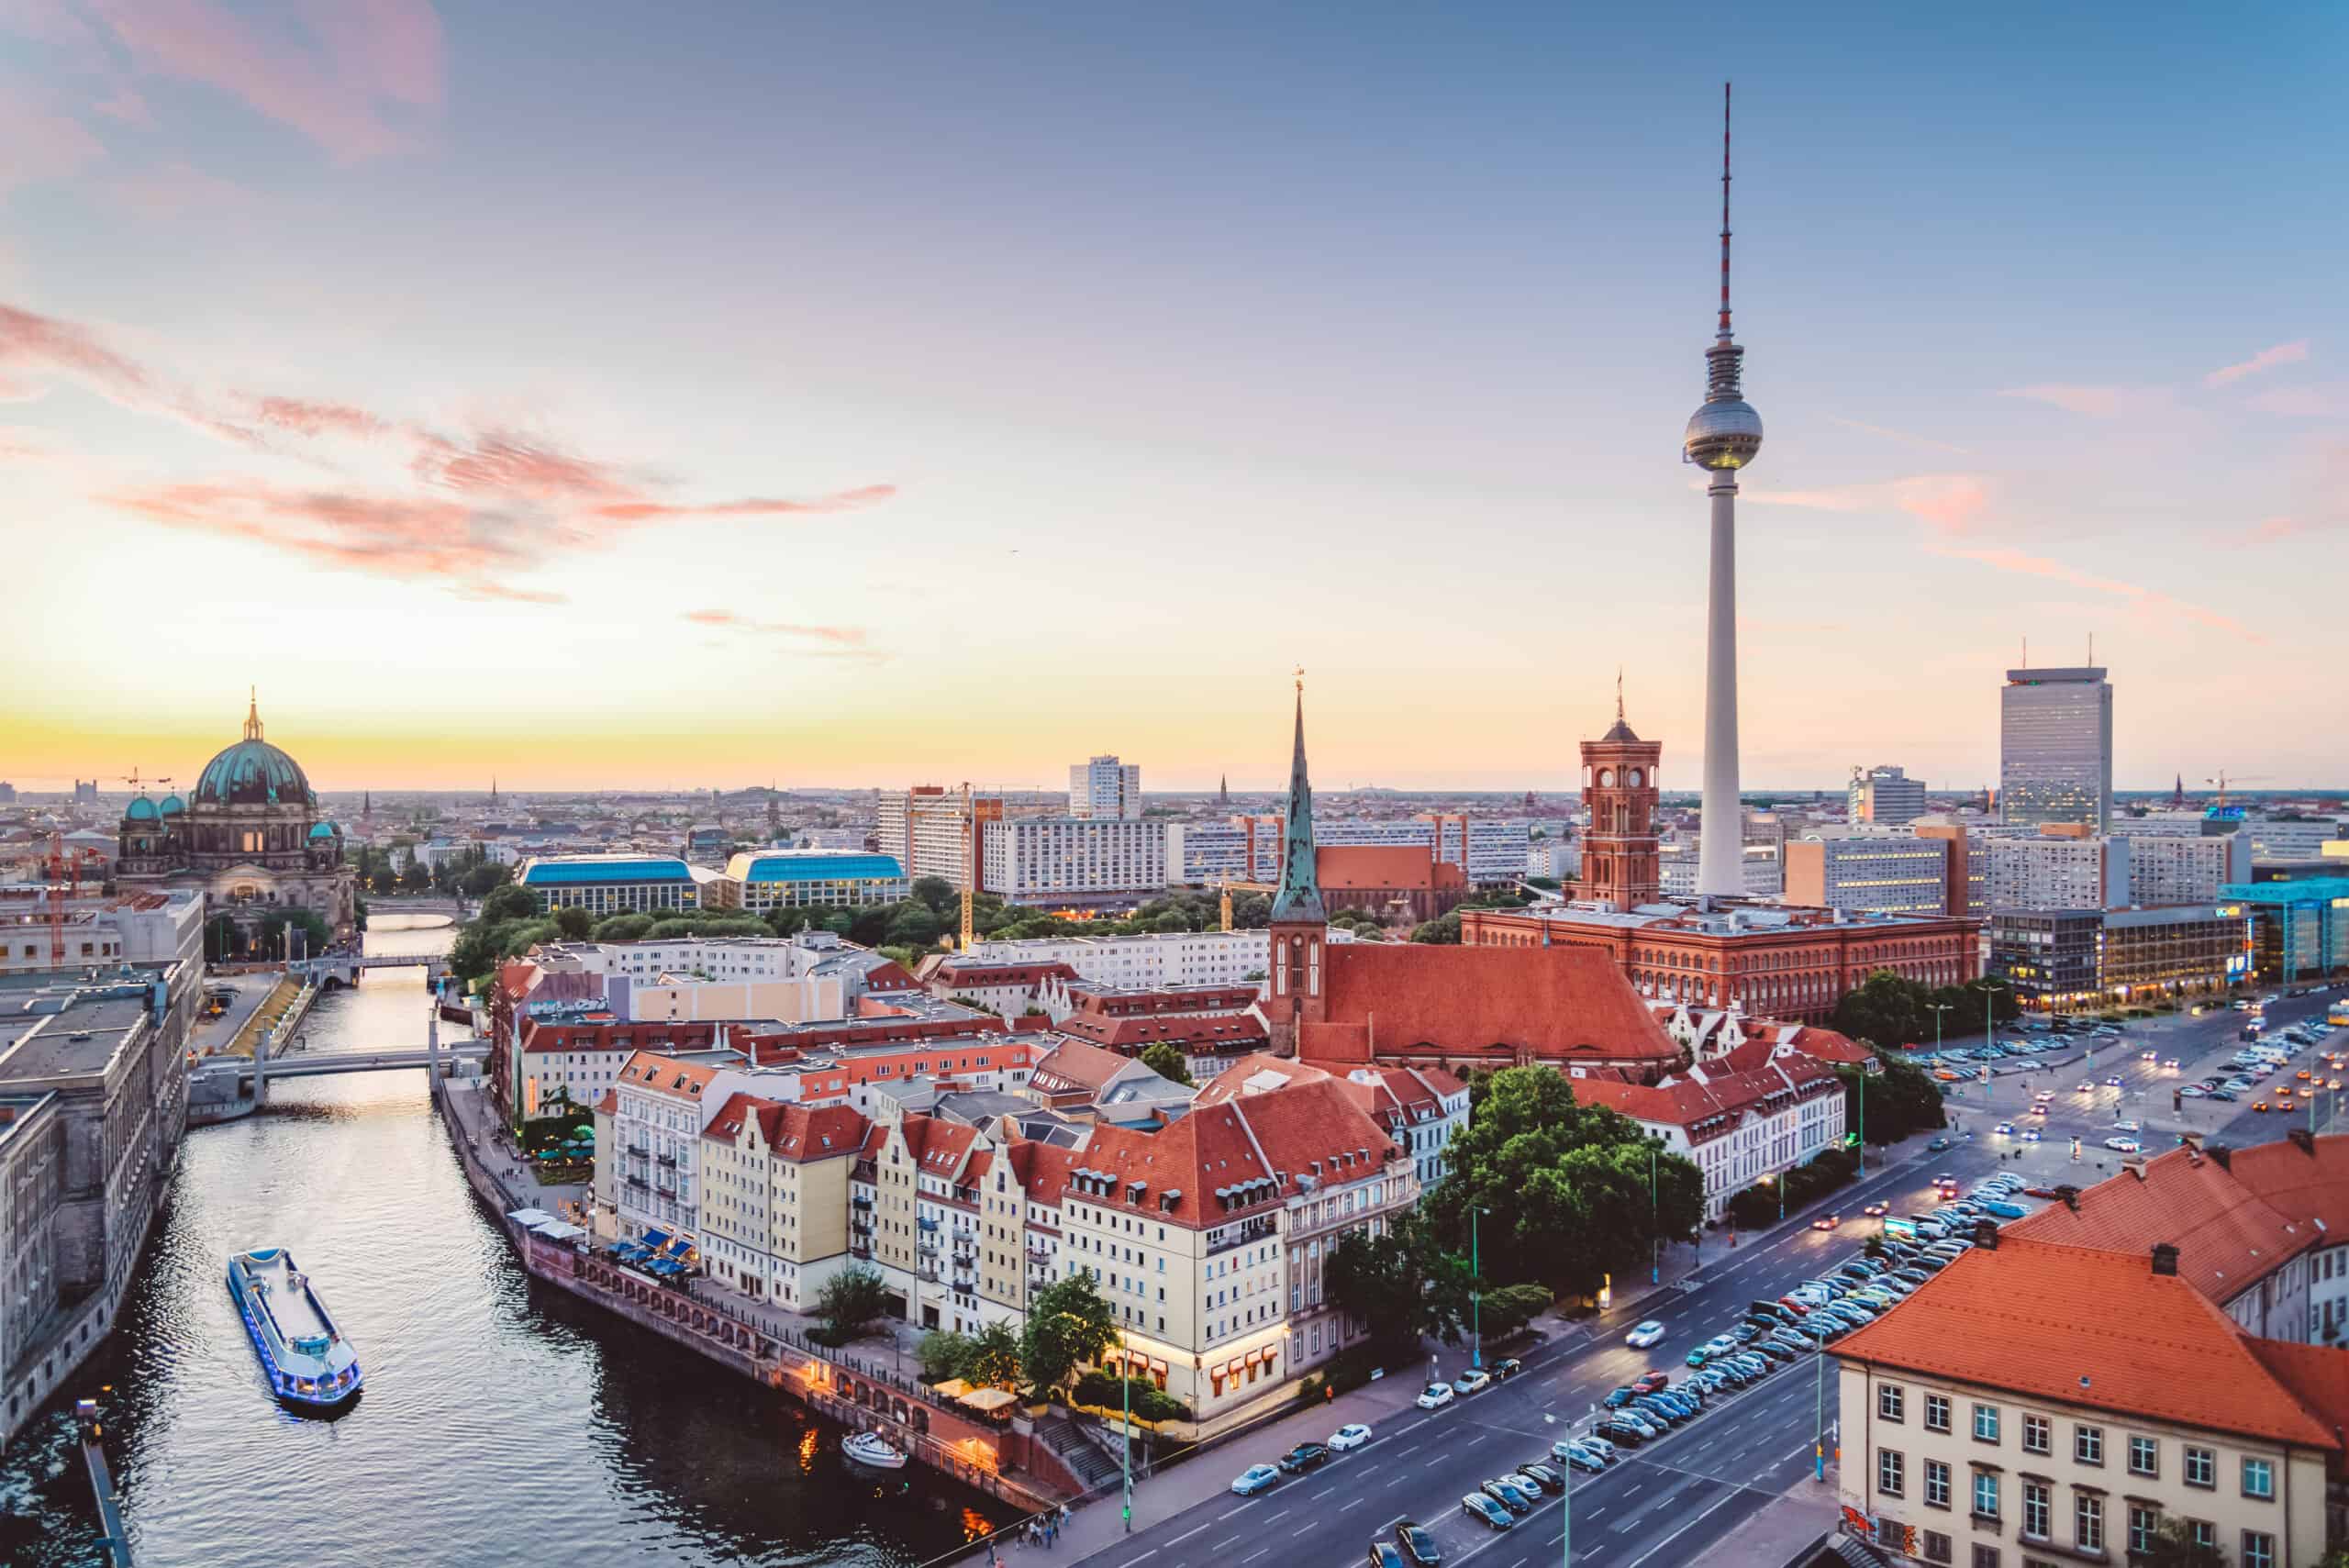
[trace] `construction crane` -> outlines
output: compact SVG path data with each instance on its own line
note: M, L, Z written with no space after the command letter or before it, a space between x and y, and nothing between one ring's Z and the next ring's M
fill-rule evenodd
M106 859L97 851L78 846L69 852L65 848L61 831L52 831L50 851L44 861L45 895L50 930L50 967L61 968L65 958L64 916L67 908L59 885L70 882L72 897L80 897L83 865L87 864L97 867L98 880L103 882Z
M1234 891L1273 894L1278 891L1276 884L1227 878L1217 883L1220 892L1219 904L1220 929L1227 933L1234 929L1231 895Z
M974 852L974 835L973 787L969 780L962 783L963 842L963 871L960 908L959 951L967 956L974 946L974 888L978 873Z
M2267 779L2269 775L2252 775L2230 774L2222 768L2217 776L2206 779L2205 783L2216 786L2218 792L2215 806L2221 807L2225 806L2227 792L2231 783L2260 782Z

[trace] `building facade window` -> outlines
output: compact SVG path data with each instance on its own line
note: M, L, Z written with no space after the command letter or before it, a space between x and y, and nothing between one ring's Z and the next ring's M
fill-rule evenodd
M1995 1521L1999 1518L1999 1479L1996 1474L1977 1471L1973 1477L1973 1514L1979 1518Z
M2048 1455L2052 1451L2051 1424L2047 1418L2026 1414L2022 1418L2021 1444L2025 1452Z
M1976 1542L1972 1547L1971 1568L2001 1568L1998 1548Z
M2101 1466L2103 1458L2103 1434L2100 1428L2083 1425L2075 1428L2075 1458L2076 1462L2086 1465Z
M2277 1568L2275 1536L2268 1532L2247 1529L2242 1532L2241 1568Z
M2241 1461L2242 1492L2244 1496L2260 1500L2272 1500L2274 1494L2274 1472L2272 1462L2266 1460L2245 1457Z
M2210 1449L2189 1446L2184 1449L2183 1475L2187 1485L2207 1488L2215 1487L2215 1453Z
M1947 1534L1930 1530L1920 1532L1921 1554L1926 1562L1947 1564L1953 1562L1952 1540Z
M1950 1507L1951 1468L1947 1462L1928 1459L1924 1462L1923 1472L1924 1491L1923 1499L1927 1506L1943 1508Z
M1905 1464L1902 1453L1897 1451L1880 1449L1878 1459L1878 1491L1888 1496L1898 1496L1903 1495L1905 1473Z
M2152 1477L2157 1476L2159 1472L2159 1445L2157 1440L2132 1434L2129 1440L2129 1470L2132 1474Z
M1946 1433L1950 1431L1951 1402L1946 1396L1927 1394L1924 1402L1924 1428L1929 1431Z
M2075 1499L2075 1543L2081 1551L2102 1551L2104 1545L2104 1504L2101 1496L2087 1493L2076 1493Z
M1997 1443L1999 1437L1999 1410L1996 1406L1976 1403L1973 1407L1973 1434L1976 1440Z
M2161 1517L2157 1508L2133 1503L2129 1509L2129 1549L2132 1553L2148 1553L2153 1550L2154 1539L2160 1529Z
M2050 1489L2044 1483L2025 1481L2021 1489L2022 1513L2021 1529L2023 1537L2045 1540L2051 1535Z
M1901 1385L1886 1384L1878 1385L1878 1418L1887 1421L1898 1422L1904 1419L1905 1391Z

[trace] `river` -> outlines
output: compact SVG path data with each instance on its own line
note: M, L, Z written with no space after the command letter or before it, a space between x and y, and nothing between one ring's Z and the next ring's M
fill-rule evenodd
M903 1568L951 1551L1011 1516L1005 1506L917 1466L881 1481L849 1468L837 1452L841 1429L788 1400L529 1280L467 1188L417 1070L274 1083L268 1108L244 1120L189 1131L171 1196L117 1332L0 1460L0 1563L35 1568L103 1562L98 1526L72 1434L71 1401L111 1384L106 1440L139 1568L314 1568L333 1564L838 1564L852 1568ZM366 1390L338 1419L295 1417L271 1401L224 1284L228 1254L260 1244L286 1244L314 1278L366 1368ZM311 1051L419 1046L427 1003L422 970L372 970L358 989L322 997L305 1026ZM447 940L439 917L385 916L367 937L370 952L433 951Z

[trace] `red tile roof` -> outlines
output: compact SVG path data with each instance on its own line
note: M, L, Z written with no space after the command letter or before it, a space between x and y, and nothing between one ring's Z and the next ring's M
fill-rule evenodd
M2322 1240L2322 1233L2304 1220L2296 1221L2251 1191L2226 1165L2199 1151L2176 1147L2077 1194L2076 1208L2059 1202L2007 1227L2005 1233L2045 1243L2102 1248L2149 1256L2152 1246L2165 1242L2179 1247L2179 1274L2215 1302L2230 1301L2296 1254ZM2275 1146L2312 1165L2295 1147Z
M639 1050L620 1070L619 1082L632 1084L673 1098L696 1099L718 1069L714 1065L683 1062L663 1054Z
M1340 895L1351 891L1464 889L1465 874L1458 865L1435 860L1427 846L1331 846L1316 850L1316 881L1333 909L1344 900Z
M2342 1441L2349 1433L2349 1348L2300 1344L2253 1337L2246 1340L2249 1349L2266 1369ZM2335 1480L2341 1479L2346 1451L2334 1454L2332 1464Z
M1037 1062L1030 1075L1030 1084L1041 1092L1054 1093L1081 1089L1097 1093L1106 1087L1119 1073L1131 1065L1128 1057L1072 1038L1063 1041Z
M1768 1115L1797 1100L1841 1091L1839 1084L1823 1066L1800 1056L1787 1056L1745 1071L1726 1070L1718 1062L1651 1086L1609 1076L1573 1077L1571 1086L1578 1103L1607 1106L1643 1122L1680 1127L1691 1143L1702 1143L1733 1130L1756 1115Z
M1262 1020L1252 1013L1171 1016L1116 1017L1077 1011L1055 1026L1069 1036L1130 1056L1152 1044L1166 1042L1182 1046L1207 1047L1219 1052L1254 1050L1269 1045L1269 1037Z
M1507 1062L1522 1051L1544 1062L1631 1062L1660 1065L1679 1062L1682 1055L1606 951L1564 946L1520 948L1345 943L1325 946L1326 1022L1299 1027L1298 1053L1308 1060L1357 1062L1426 1054L1493 1058Z
M1995 1248L1971 1249L1894 1309L1832 1347L1838 1358L2075 1406L2173 1420L2186 1426L2340 1451L2341 1437L2277 1379L2242 1330L2184 1278L2154 1273L2149 1255L2017 1238L2010 1227Z

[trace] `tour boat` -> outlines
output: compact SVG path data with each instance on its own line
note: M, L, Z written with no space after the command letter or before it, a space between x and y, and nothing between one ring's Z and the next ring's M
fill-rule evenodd
M885 1470L902 1469L907 1463L907 1455L876 1433L858 1431L842 1441L842 1451L850 1458L869 1467Z
M317 1409L337 1407L360 1394L362 1375L351 1344L341 1337L309 1277L299 1271L284 1248L258 1248L231 1257L228 1272L228 1284L251 1341L279 1400L292 1406Z

